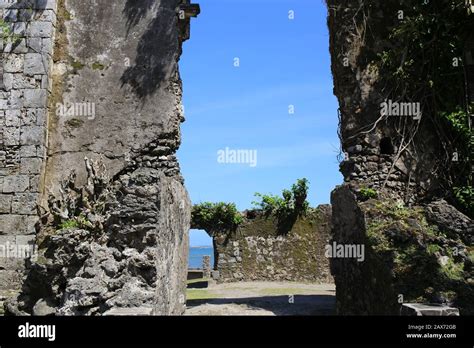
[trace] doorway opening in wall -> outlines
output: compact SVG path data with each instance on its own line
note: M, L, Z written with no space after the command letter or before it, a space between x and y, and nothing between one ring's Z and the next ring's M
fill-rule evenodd
M270 4L265 0L246 1L238 0L200 0L201 14L192 23L190 40L184 44L180 67L183 84L183 101L186 120L182 126L182 143L178 156L187 189L194 205L203 204L209 207L206 223L215 221L213 228L219 234L215 241L219 253L219 267L215 273L218 277L217 287L188 294L191 299L211 298L215 295L254 299L261 297L291 305L292 296L308 296L305 306L301 300L301 314L333 313L334 286L330 277L319 279L319 274L330 274L323 269L329 262L309 255L325 253L306 246L324 247L328 238L323 230L311 230L323 224L301 223L303 214L307 220L327 215L321 205L330 204L330 192L343 181L339 171L338 104L333 92L326 7L324 1L304 0L281 0ZM190 268L202 263L194 256L200 243L193 243L195 231L191 231ZM312 308L315 297L322 307ZM308 250L308 255L300 255L299 250ZM264 204L273 198L271 207ZM193 223L202 228L207 224ZM316 286L317 280L326 286ZM213 246L210 236L208 246ZM232 283L241 290L232 288Z
M190 269L204 269L203 265L206 257L210 257L210 264L213 269L214 265L214 253L213 242L211 237L209 237L208 233L202 230L190 230L190 249L188 267Z

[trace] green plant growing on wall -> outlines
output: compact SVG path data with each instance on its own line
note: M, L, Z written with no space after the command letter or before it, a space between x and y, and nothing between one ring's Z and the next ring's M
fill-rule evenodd
M454 187L453 190L454 190L454 194L458 202L470 216L474 216L474 187L472 186L466 186L462 187Z
M394 6L394 12L403 13L403 17L397 19L389 35L391 45L378 54L377 62L380 68L380 76L385 76L387 97L394 100L407 99L420 102L423 113L423 122L430 122L443 150L440 151L438 162L440 180L445 196L462 211L473 216L474 204L472 192L473 181L470 162L474 147L468 124L468 113L474 112L472 105L468 105L466 91L466 65L464 67L465 45L472 37L474 30L473 17L468 15L464 2L457 0L424 1L408 0ZM414 139L418 125L413 124L404 130L404 139ZM452 157L455 151L459 159L453 162Z
M70 219L63 222L59 225L59 229L66 229L77 228L79 227L79 223L74 219Z
M191 225L195 228L203 229L211 234L217 230L232 230L242 223L243 219L236 207L235 203L228 203L220 202L216 203L206 202L194 205L192 211L192 221Z
M293 197L294 201L294 206L295 212L299 215L306 215L309 207L309 203L307 200L307 196L309 188L309 181L305 178L301 179L298 179L296 183L292 185L291 193Z
M307 201L307 195L309 187L308 179L304 178L302 179L298 179L296 183L292 185L291 191L286 189L282 191L282 197L271 195L256 193L255 196L261 200L252 202L252 204L258 209L260 209L267 215L275 214L281 221L294 217L302 216L306 215L309 208L309 204Z
M93 229L93 225L83 216L85 215L80 215L64 221L59 225L59 229L76 229L74 228Z
M261 200L259 201L255 201L251 203L257 207L257 208L262 210L266 215L269 215L279 210L284 204L284 199L276 195L267 194L255 193L255 197L259 198Z
M376 190L372 188L369 188L364 187L360 188L359 192L363 199L368 200L368 199L377 198L378 196L378 194Z
M4 45L5 47L5 42L11 41L9 42L17 43L21 38L22 37L14 33L12 29L11 30L11 25L7 22L0 18L0 38L4 41Z

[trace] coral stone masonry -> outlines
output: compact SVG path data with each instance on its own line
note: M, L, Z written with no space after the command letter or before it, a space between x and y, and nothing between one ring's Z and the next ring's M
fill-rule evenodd
M42 188L47 146L47 104L52 85L50 75L52 64L52 52L55 33L57 4L55 0L38 0L10 1L0 0L0 21L5 36L0 41L1 62L0 67L0 245L8 245L12 248L33 246L35 236L35 224L38 219L37 206ZM20 285L21 277L19 273L24 267L21 258L12 263L2 258L0 262L0 291L17 289Z
M22 291L19 296L6 301L9 314L28 314L97 315L117 307L146 307L145 312L156 314L181 314L185 308L185 300L190 202L175 154L181 142L180 125L184 120L182 102L182 87L178 66L183 41L189 38L191 19L199 14L200 6L185 0L139 1L119 0L110 1L82 0L34 0L8 1L0 0L0 25L2 33L0 75L0 243L38 243L38 256L24 273L23 260L0 258L0 290L9 290L0 296L0 302L20 287L24 275ZM90 193L93 181L98 191L111 193L98 212L90 208L91 200L84 200L86 192ZM99 188L97 184L96 168L106 169ZM64 196L73 187L79 198ZM88 228L93 225L99 227L102 237ZM58 267L70 275L64 279ZM82 211L78 213L77 202L82 202Z

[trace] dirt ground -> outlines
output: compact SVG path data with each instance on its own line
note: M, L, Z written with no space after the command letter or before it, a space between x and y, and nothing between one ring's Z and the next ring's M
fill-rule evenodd
M279 316L286 315L335 315L335 284L315 284L288 282L246 282L218 284L201 280L190 282L188 290L188 297L186 315L206 315L210 316L249 315Z

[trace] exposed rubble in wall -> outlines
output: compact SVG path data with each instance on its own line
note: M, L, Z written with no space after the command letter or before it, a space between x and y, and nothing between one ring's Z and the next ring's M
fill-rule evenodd
M281 233L278 224L277 218L254 211L244 212L244 222L237 227L235 231L212 231L212 235L214 243L216 267L219 282L252 281L303 281L319 283L333 283L329 268L329 260L324 253L330 238L331 224L331 206L320 206L306 216L298 218L287 233Z
M0 301L20 288L25 259L34 253L35 225L38 219L36 206L40 197L46 152L47 114L47 98L51 91L51 81L50 76L56 20L56 2L51 0L19 0L17 1L0 1L0 20L2 24L2 37L0 41L1 60L0 65L0 243L2 254L0 258ZM21 250L30 252L21 254Z
M187 1L169 0L158 2L139 2L128 0L99 2L91 1L64 1L60 2L60 33L56 47L63 50L55 55L53 101L50 110L49 142L44 193L42 215L42 224L38 235L39 257L31 266L20 297L6 305L7 313L14 314L60 315L104 315L137 310L151 315L174 315L184 313L191 207L189 197L184 187L176 154L181 141L180 125L184 120L182 104L182 85L177 64L182 50L183 30L189 34L190 14L181 19L180 9L196 8ZM93 107L79 110L93 113L74 113L72 106L84 103ZM58 113L58 106L73 112Z
M472 252L469 246L473 244L471 220L442 200L433 202L426 206L405 207L388 195L374 199L360 201L349 186L341 186L333 192L332 198L334 219L333 240L342 245L364 245L366 254L364 262L359 262L353 258L332 259L331 270L335 278L337 293L337 310L339 314L350 315L400 315L401 304L414 302L444 304L460 308L462 314L472 314L474 297L473 288L473 267Z
M412 302L447 304L460 308L461 314L472 314L474 301L473 242L474 225L471 219L457 210L443 199L441 187L443 172L440 154L446 153L427 114L412 114L407 117L381 117L381 107L391 89L375 62L383 50L393 47L389 34L397 18L396 6L388 6L383 2L373 2L341 0L328 0L331 57L335 94L338 98L340 107L340 133L344 158L340 166L346 182L332 193L333 219L333 242L342 245L364 245L366 254L365 261L361 262L348 256L331 260L331 268L337 287L337 308L339 314L399 314L401 304ZM409 96L398 96L397 102L412 101Z
M186 234L189 224L189 206L181 199L187 195L176 177L166 176L161 170L142 165L118 176L113 181L109 180L102 165L87 160L85 166L89 168L88 185L84 187L76 187L74 183L75 176L64 182L62 189L63 195L60 199L50 197L50 213L43 216L39 260L31 265L21 296L7 305L7 312L16 315L100 315L112 310L138 307L149 310L149 314L178 314L184 312L185 296L186 255L175 245L187 244ZM147 163L141 156L137 161Z

